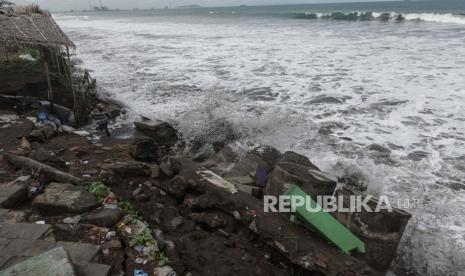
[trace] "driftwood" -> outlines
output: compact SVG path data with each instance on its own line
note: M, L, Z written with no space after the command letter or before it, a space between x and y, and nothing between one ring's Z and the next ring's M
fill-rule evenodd
M72 175L59 170L52 167L48 165L26 157L13 154L7 153L3 155L6 160L11 164L16 167L25 169L29 169L40 170L44 173L50 178L55 181L60 182L72 183L76 185L81 185L84 181L81 179Z
M205 169L199 167L190 162L183 160L172 158L171 163L174 171L178 173L178 181L172 182L166 189L171 195L172 189L177 188L177 195L191 191L196 191L197 196L190 207L194 209L217 209L232 215L251 230L295 264L303 269L310 275L384 275L383 272L375 271L364 261L344 253L314 233L301 226L291 223L288 216L278 213L264 212L263 203L254 197L240 191L234 192L218 184L218 179L205 176Z

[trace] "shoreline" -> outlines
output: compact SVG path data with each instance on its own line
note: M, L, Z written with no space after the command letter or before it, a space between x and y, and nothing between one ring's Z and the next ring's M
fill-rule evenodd
M2 116L13 118L9 125L0 129L0 133L9 139L8 145L2 144L2 157L7 152L34 159L78 177L96 190L106 186L107 193L96 206L79 214L72 214L59 208L50 202L38 204L37 199L41 194L23 198L8 212L24 212L23 219L15 222L33 224L42 221L54 229L55 237L67 242L86 242L100 246L100 262L111 267L111 275L116 275L121 271L128 273L136 268L146 271L169 271L165 275L174 270L179 275L204 275L208 272L226 276L233 269L239 274L274 275L296 274L298 270L315 271L331 274L336 271L361 275L384 275L379 271L375 271L365 263L368 259L358 259L340 252L313 233L285 220L282 215L262 213L256 183L250 174L259 163L269 167L270 177L269 184L280 163L289 162L302 170L307 166L313 166L308 158L292 152L281 153L273 148L264 145L262 150L248 151L238 156L233 142L220 147L212 156L203 161L194 162L179 155L183 150L182 136L166 122L149 120L136 123L136 135L129 139L105 138L95 141L91 138L95 133L84 134L65 133L53 136L41 143L31 141L28 146L16 136L26 137L35 126L26 115L15 117L15 112L3 109ZM135 236L126 234L142 224L151 233L150 237L156 241L158 261L163 260L163 266L146 255L142 249L148 247L143 243L138 247L130 240ZM199 178L194 173L200 170L213 171L240 189L239 193L232 195ZM111 208L122 209L126 216L103 227L86 225L89 216ZM28 187L40 180L26 168L15 168L3 157L1 163L7 174L2 179L5 183L13 181L16 177L31 175ZM92 236L92 231L98 231L100 236L115 232L111 240L74 239L78 237ZM297 235L301 249L296 248L284 238L282 231ZM114 240L120 241L121 246L107 248L107 243L119 243ZM123 209L119 202L128 202L129 209ZM315 250L319 247L317 256L309 253ZM250 214L250 206L254 206L254 215ZM272 230L279 223L278 232ZM286 161L281 158L291 158Z

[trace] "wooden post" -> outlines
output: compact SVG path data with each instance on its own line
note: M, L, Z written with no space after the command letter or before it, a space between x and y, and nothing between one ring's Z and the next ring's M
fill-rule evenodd
M76 91L75 93L72 77L72 68L70 58L69 48L70 47L66 46L67 55L69 76L69 81L70 85L73 95L73 102L74 100L73 107L73 111L75 114L75 116L79 116L80 115L76 114L77 106L78 103L77 102Z
M53 112L53 96L51 82L49 70L49 67L47 62L44 58L44 65L45 71L48 87L48 101L49 99L51 108L51 112Z

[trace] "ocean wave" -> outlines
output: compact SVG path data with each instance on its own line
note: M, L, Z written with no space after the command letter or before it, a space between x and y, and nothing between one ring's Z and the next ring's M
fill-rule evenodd
M293 13L293 17L297 19L321 19L334 20L357 21L393 21L397 22L408 21L422 21L429 22L448 23L465 25L465 14L441 13L407 13L385 12L341 12L321 13L301 12Z

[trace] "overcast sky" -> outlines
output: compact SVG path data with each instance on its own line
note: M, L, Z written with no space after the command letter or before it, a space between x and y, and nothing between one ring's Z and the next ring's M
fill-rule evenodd
M150 7L161 8L166 6L175 7L181 5L188 5L193 4L205 6L233 6L246 4L247 5L285 4L298 3L319 3L350 2L363 2L363 0L331 0L327 1L323 0L101 0L103 5L112 8L128 9L131 8L152 8ZM88 9L90 5L98 5L98 0L9 0L17 4L25 4L33 2L38 4L42 7L54 11L58 11L74 9L77 10ZM379 0L371 0L372 1L381 1ZM366 3L370 0L365 0Z

